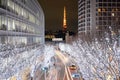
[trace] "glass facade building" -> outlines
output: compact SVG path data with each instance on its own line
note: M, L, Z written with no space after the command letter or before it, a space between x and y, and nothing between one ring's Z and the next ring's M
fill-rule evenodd
M0 0L0 43L3 44L11 44L15 45L20 44L30 45L31 44L38 43L43 44L44 42L44 14L42 9L37 0Z
M88 34L88 35L90 34L94 36L101 36L101 37L105 35L102 33L106 32L110 32L109 31L111 28L113 32L114 33L118 34L120 27L120 14L119 16L120 12L120 0L78 0L78 33L80 34L84 34L84 35Z

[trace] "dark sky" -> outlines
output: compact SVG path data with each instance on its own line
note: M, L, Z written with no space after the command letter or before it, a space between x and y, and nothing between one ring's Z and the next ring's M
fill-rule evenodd
M57 31L58 30L62 29L63 21L63 14L64 6L66 6L67 18L67 26L69 31L72 31L77 32L78 20L77 21L78 17L78 7L77 3L78 5L77 1L79 0L38 0L41 6L42 7L45 14L45 30Z

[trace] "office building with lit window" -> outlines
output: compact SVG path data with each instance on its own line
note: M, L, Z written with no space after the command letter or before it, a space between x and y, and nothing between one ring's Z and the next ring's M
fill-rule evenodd
M78 32L80 35L84 35L82 34L86 35L99 36L103 37L104 36L104 32L109 32L109 30L112 30L113 34L118 34L120 27L120 0L78 0Z
M42 9L37 0L0 0L0 43L3 44L11 44L15 45L19 44L18 45L22 44L29 45L36 43L44 44L44 14Z

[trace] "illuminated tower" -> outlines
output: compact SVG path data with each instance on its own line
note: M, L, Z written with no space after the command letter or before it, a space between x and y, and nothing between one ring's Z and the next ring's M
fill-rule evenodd
M63 31L66 31L67 27L66 18L66 7L64 7L64 11L63 22Z

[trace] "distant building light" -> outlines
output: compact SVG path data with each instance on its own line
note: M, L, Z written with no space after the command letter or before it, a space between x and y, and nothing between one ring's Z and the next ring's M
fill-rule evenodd
M63 41L63 38L53 38L52 41Z
M51 39L56 37L53 35L45 35L45 38L48 38Z
M101 10L102 9L98 8L98 12L101 12Z
M113 14L112 12L112 16L115 16L114 12Z
M117 7L116 10L117 11L118 11Z
M99 29L98 25L97 27L96 25L96 29Z

